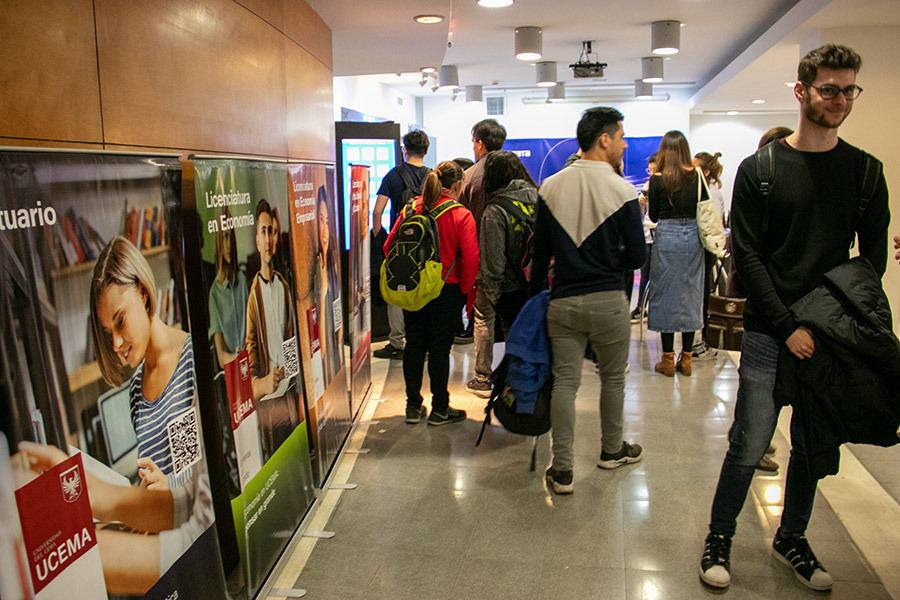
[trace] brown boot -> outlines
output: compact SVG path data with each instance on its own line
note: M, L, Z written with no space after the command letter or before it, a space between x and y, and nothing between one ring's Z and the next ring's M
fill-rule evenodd
M674 377L675 371L674 356L674 352L663 352L662 357L655 367L655 371L663 374L668 377Z
M682 351L679 356L675 369L686 376L691 376L692 372L692 352L688 351L686 352Z

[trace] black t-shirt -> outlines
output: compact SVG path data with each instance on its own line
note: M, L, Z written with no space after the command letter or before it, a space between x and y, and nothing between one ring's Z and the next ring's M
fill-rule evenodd
M671 204L661 175L655 175L650 178L648 193L648 212L650 220L657 223L660 219L680 219L684 218L691 219L696 217L698 198L697 172L693 171L688 177L682 188L676 191L671 198ZM702 187L700 199L708 199L708 193L706 189Z
M835 148L826 152L800 152L781 141L774 146L774 173L771 180L771 192L765 204L760 193L756 154L746 158L740 166L735 180L732 210L733 245L736 263L749 298L744 314L745 329L770 334L783 342L797 328L788 310L790 306L820 284L825 273L848 260L851 242L857 233L859 254L868 259L879 276L884 275L887 259L887 229L889 221L888 193L883 173L863 214L859 214L865 153L840 139ZM763 214L768 211L768 232L763 234Z
M399 170L405 169L413 183L421 189L423 182L429 171L429 168L424 166L419 167L406 162L404 162L390 170L384 177L376 195L384 195L391 199L390 213L391 217L391 227L394 224L403 206L402 201L402 194L406 187Z

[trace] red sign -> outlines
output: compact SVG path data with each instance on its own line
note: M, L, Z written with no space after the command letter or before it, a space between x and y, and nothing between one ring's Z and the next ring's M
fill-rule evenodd
M85 474L80 454L76 454L19 489L15 492L29 567L36 595L83 555L96 545L96 536L86 484Z
M245 349L238 352L236 359L224 365L224 372L230 411L232 418L232 430L236 430L244 419L254 412L254 406L252 396L252 387L250 377L249 358Z

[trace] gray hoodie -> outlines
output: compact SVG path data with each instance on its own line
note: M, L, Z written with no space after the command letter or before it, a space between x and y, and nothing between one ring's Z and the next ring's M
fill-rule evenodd
M526 213L534 215L539 190L524 180L518 179L510 182L507 187L497 192L486 203L479 231L480 260L479 273L476 279L479 289L486 294L492 303L496 304L502 293L523 289L522 281L523 275L521 265L528 236L532 229L517 217L510 215L506 209L492 201L494 197L502 196L521 206ZM512 269L518 269L518 274Z

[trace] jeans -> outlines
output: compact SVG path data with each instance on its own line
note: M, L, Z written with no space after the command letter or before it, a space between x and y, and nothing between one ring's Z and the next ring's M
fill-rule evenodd
M476 291L476 295L473 313L474 317L473 337L475 354L475 368L476 378L481 381L487 381L492 372L495 314L493 305L487 295L479 289Z
M404 313L403 309L395 305L387 304L387 310L388 322L390 327L389 340L390 345L396 348L403 349L404 345L405 330Z
M601 444L604 451L611 453L619 452L622 446L625 369L630 339L629 307L623 291L600 292L551 300L548 308L547 323L553 356L552 370L554 377L551 402L553 468L562 471L572 470L574 460L575 400L581 381L586 344L590 343L599 369L601 382L599 404L601 420Z
M737 517L743 507L756 466L768 447L776 426L779 409L775 404L773 397L780 343L768 335L746 330L743 335L738 390L733 424L729 433L729 447L723 463L711 510L710 531L730 537L735 534ZM810 476L804 445L802 431L798 431L798 419L792 419L791 428L792 451L786 478L784 505L781 522L781 536L796 537L804 534L810 518L818 480Z
M407 399L407 408L416 409L422 405L423 399L421 392L424 364L428 353L428 368L432 398L431 408L433 412L445 413L449 404L449 394L448 387L450 355L457 324L456 317L460 312L465 300L458 284L448 283L443 286L439 296L427 304L419 311L403 311L406 328L406 346L403 357L403 369Z

